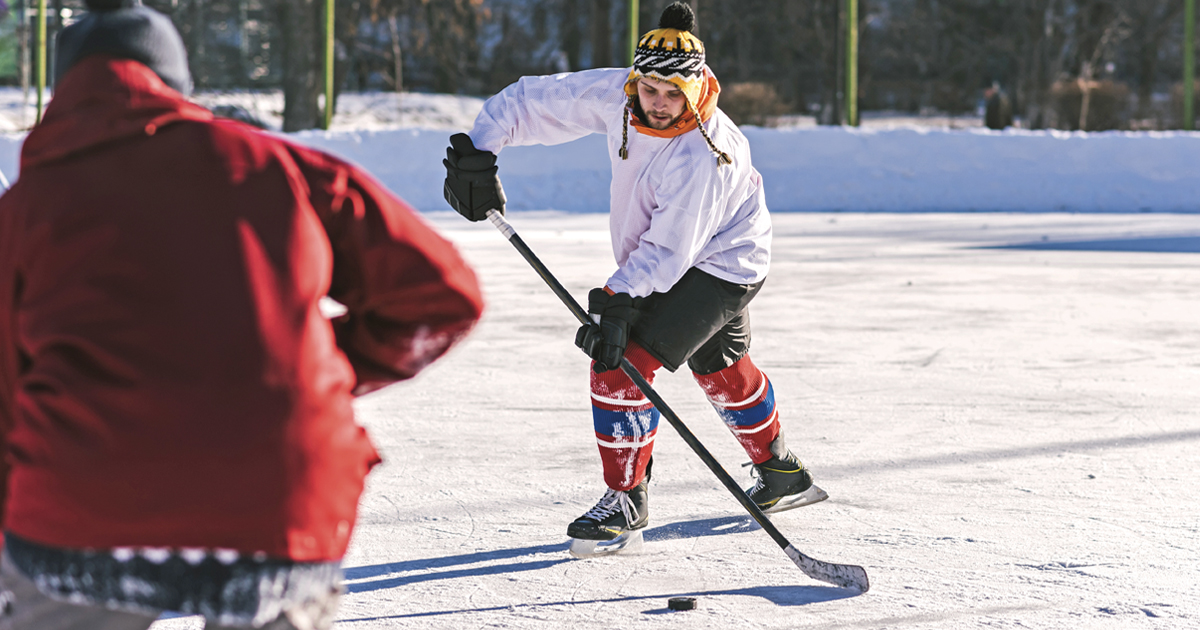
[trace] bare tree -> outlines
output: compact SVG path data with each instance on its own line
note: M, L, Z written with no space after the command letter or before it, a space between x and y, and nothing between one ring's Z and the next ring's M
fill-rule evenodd
M613 5L612 0L591 0L591 32L592 66L597 67L607 67L613 65L613 46L612 9Z
M322 68L318 52L322 50L319 35L319 21L322 5L320 0L276 0L278 23L282 26L283 70L282 84L284 97L283 131L288 132L316 128L319 124L322 112L319 107L320 79Z

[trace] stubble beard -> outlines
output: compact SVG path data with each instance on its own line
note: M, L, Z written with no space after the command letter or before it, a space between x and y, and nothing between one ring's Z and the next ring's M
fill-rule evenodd
M675 125L682 116L682 114L671 119L661 118L657 119L653 117L648 113L646 117L648 126L656 130L665 130Z
M637 105L637 109L636 113L640 114L640 117L649 128L656 130L665 130L670 128L676 124L683 116L683 112L671 119L661 118L657 119L650 116L650 112L643 107L639 98ZM669 112L655 112L653 113L669 116Z

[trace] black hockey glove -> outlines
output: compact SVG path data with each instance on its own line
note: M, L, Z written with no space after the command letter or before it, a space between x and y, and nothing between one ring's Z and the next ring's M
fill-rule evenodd
M626 293L618 293L610 296L602 287L589 291L589 313L600 316L600 323L581 326L576 335L576 345L595 361L593 368L595 372L600 373L619 368L628 343L631 329L640 314L638 308L643 298L633 298Z
M506 199L498 176L497 157L493 152L477 150L468 134L458 133L450 137L451 147L447 148L447 157L443 162L447 170L444 186L444 197L455 210L471 221L480 221L487 218L486 213L493 208L504 214Z

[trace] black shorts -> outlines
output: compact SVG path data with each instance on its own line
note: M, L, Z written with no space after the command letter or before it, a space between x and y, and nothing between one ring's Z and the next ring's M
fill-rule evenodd
M712 374L734 364L749 351L750 331L747 305L759 291L764 281L743 285L721 280L692 267L667 293L654 293L646 297L641 306L641 315L631 331L632 338L671 371L675 371L686 361L690 369L699 374Z

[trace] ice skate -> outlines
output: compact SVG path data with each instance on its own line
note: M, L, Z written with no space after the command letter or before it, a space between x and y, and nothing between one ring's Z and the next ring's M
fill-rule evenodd
M626 550L631 551L640 547L642 542L642 530L648 523L648 497L646 480L628 491L606 490L605 494L595 506L568 526L567 533L572 539L569 551L572 556L583 558Z
M814 485L811 474L795 456L780 445L783 452L782 456L776 454L763 463L754 465L755 485L746 493L764 513L770 514L800 507L825 500L829 497L825 491ZM776 452L775 443L771 451Z

